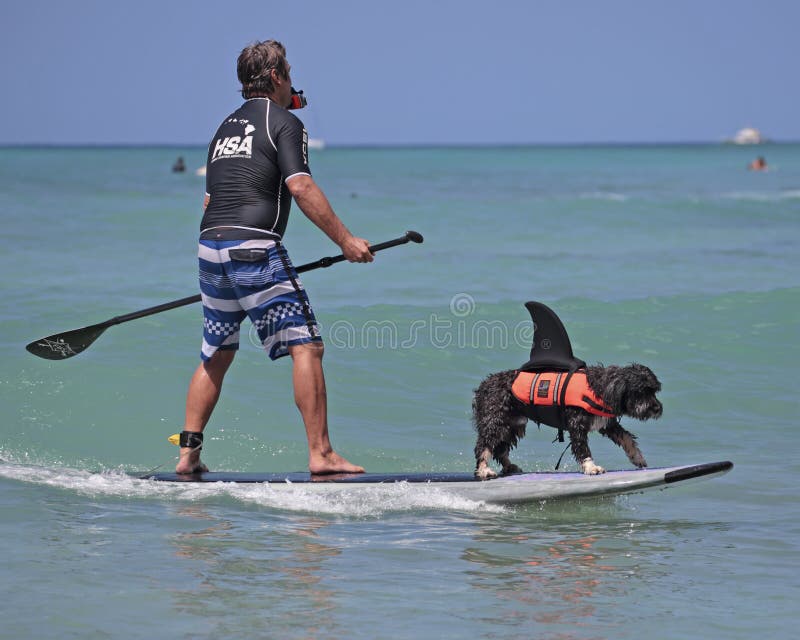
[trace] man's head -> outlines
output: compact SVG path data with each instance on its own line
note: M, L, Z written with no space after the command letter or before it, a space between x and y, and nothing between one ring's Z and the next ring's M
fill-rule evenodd
M287 106L285 94L291 102L291 92L290 67L286 59L286 50L280 42L273 40L269 40L261 42L257 42L244 48L238 58L237 69L238 78L242 85L242 96L246 99L257 97L269 97L274 99L282 106Z

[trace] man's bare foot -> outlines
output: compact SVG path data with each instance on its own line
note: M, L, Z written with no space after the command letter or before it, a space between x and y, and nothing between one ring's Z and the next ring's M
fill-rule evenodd
M208 472L208 468L200 459L200 453L201 452L186 448L187 449L182 448L180 458L175 470L176 474L192 474L204 472Z
M364 473L364 468L351 463L339 455L334 450L327 454L310 455L309 460L309 470L312 475L319 475L339 473Z
M190 475L192 474L208 472L209 470L207 466L201 462L193 467L187 465L177 464L175 472L178 474L186 474Z

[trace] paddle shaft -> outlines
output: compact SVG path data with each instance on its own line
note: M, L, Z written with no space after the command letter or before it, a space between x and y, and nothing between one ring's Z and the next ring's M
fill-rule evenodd
M117 316L103 323L104 325L111 326L163 312L172 309L198 302L201 300L201 296L199 294L155 306L127 314Z
M156 314L169 310L192 304L201 301L201 294L195 295L115 317L101 324L111 326ZM298 266L295 270L298 274L325 267L347 260L343 254L324 257L316 261ZM422 238L415 232L409 231L402 237L369 246L372 253L407 243L418 236Z
M108 327L159 313L198 302L202 299L198 294L115 317L101 323L70 331L52 335L28 344L25 348L32 354L45 359L58 360L69 358L87 349ZM371 253L410 242L423 243L423 237L416 231L407 231L405 236L370 246ZM322 258L314 262L301 265L295 269L297 273L328 267L346 259L343 254Z

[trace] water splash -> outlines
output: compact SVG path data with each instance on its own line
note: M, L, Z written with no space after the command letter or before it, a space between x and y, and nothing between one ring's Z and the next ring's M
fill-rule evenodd
M120 470L110 470L95 472L65 467L51 467L2 461L0 465L0 477L21 482L42 485L73 492L90 497L116 497L125 499L160 500L191 502L231 499L242 504L293 512L336 515L364 518L421 510L504 513L508 511L506 507L455 496L439 488L399 483L374 487L326 488L322 493L319 485L208 483L167 483L143 479Z

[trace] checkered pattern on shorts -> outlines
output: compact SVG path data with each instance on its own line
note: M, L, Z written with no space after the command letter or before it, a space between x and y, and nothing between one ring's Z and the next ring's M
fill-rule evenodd
M225 337L231 334L239 331L239 323L235 322L226 322L212 321L204 317L204 332L217 336Z
M303 309L302 304L296 302L286 304L279 304L274 308L269 310L265 316L260 319L253 322L253 325L259 330L263 329L271 324L286 320L287 318L303 313Z

